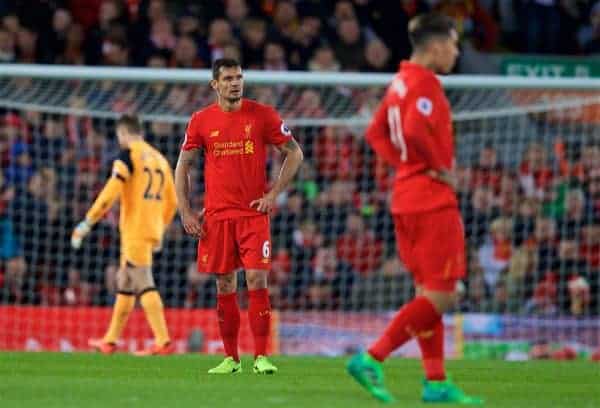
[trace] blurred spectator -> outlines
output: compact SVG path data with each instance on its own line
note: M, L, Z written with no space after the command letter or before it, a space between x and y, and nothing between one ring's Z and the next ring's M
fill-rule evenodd
M584 27L580 30L579 37L580 46L586 54L596 54L600 53L600 1L596 1L591 8L589 20L590 24Z
M14 197L14 190L3 177L0 171L0 270L4 271L3 276L0 272L0 288L4 287L5 291L3 298L9 302L19 304L24 300L23 290L23 284L26 274L26 265L15 230L13 221L8 213L9 208Z
M600 267L600 225L596 224L591 224L582 228L581 237L580 254L590 267L597 271Z
M175 34L173 23L168 17L164 17L155 20L152 22L150 30L148 48L147 54L149 55L157 53L170 57L174 50L177 43L177 38Z
M358 143L353 136L343 128L338 126L325 127L320 135L319 141L315 147L314 154L317 160L317 169L321 177L327 180L354 180L358 175L365 164Z
M558 314L559 310L557 304L558 293L557 289L556 278L553 274L548 274L545 278L536 285L532 297L527 302L524 309L525 313L546 316L553 316Z
M494 51L498 40L498 28L497 24L478 0L436 0L435 10L452 18L455 22L459 36L461 40L470 40L477 49L483 51Z
M580 316L587 313L591 301L590 290L590 286L586 279L580 276L572 276L568 282L568 286L570 306L569 311L574 316Z
M536 256L536 269L534 274L529 278L534 281L546 276L555 270L558 259L558 236L555 221L551 218L540 216L536 218L533 236L526 241L525 245L533 251Z
M267 33L266 24L263 20L253 18L245 21L243 25L242 25L241 38L243 46L242 49L243 61L245 68L257 69L262 67L264 55L264 47Z
M290 69L287 62L286 56L286 52L284 47L281 43L275 42L270 41L265 44L264 51L263 69L267 70L280 71L284 71Z
M64 50L61 54L57 55L55 61L57 64L80 65L85 64L85 56L83 50L84 48L85 34L81 25L77 24L73 24L69 29L66 36Z
M550 186L553 179L553 173L548 163L547 153L543 145L536 143L531 143L525 152L519 170L519 178L522 189L527 197L544 198L545 189Z
M290 255L292 263L292 269L297 271L304 270L309 267L315 255L318 248L321 247L324 241L323 236L320 232L317 225L312 220L303 220L292 233L292 244L290 248Z
M53 166L65 165L69 159L69 155L72 151L68 149L67 139L64 118L59 116L48 116L44 122L44 126L41 132L34 133L32 140L31 154L33 158L33 163L36 168L40 168L48 166Z
M576 51L576 27L582 19L584 2L553 0L532 0L519 2L516 7L522 47L520 50L529 53L548 54L571 53Z
M487 230L487 225L490 219L494 219L497 214L494 201L494 192L488 187L478 187L473 190L470 203L464 210L463 215L466 228L466 235L472 243L477 243L482 242Z
M33 63L46 62L48 61L43 61L39 54L37 45L38 39L38 34L34 31L28 28L23 27L19 29L17 37L18 61L20 63Z
M227 0L225 6L225 16L231 25L233 33L237 38L240 38L243 22L247 18L249 11L246 0Z
M46 41L46 45L50 50L52 56L62 55L65 50L67 35L72 23L72 16L69 10L61 8L57 8L54 12L52 19L52 28Z
M484 244L478 249L478 259L482 269L485 282L489 291L493 291L501 277L507 268L512 254L512 238L513 224L511 219L501 217L496 219L490 224L488 237L486 236Z
M373 231L367 229L364 220L360 214L350 214L346 221L344 233L336 240L336 248L338 257L343 260L349 263L361 276L365 277L374 273L381 267L383 252L383 243L375 237Z
M102 63L105 65L122 66L126 66L130 64L130 45L128 41L126 32L123 26L116 25L111 27L102 44Z
M367 43L365 50L365 56L364 56L366 64L361 70L375 72L392 72L394 68L391 63L390 58L390 52L384 43L378 39L373 39Z
M313 57L309 60L308 65L308 69L311 71L319 71L323 72L332 71L340 71L341 67L340 63L336 59L333 49L327 45L323 45L315 50Z
M557 225L559 236L563 239L568 239L572 240L578 238L580 229L587 224L588 220L586 209L585 196L582 190L578 189L568 190L565 199L565 210L563 216L559 217L557 221Z
M317 285L321 286L325 284L330 287L331 295L329 309L335 309L339 308L348 309L353 305L352 292L355 279L355 273L350 264L343 260L338 258L336 254L336 249L332 246L318 248L314 258L311 279L311 285Z
M230 23L224 19L216 19L210 22L208 40L208 48L205 52L206 55L201 55L202 60L212 63L215 60L223 57L223 48L234 41Z
M294 2L287 0L283 0L276 3L275 10L273 14L272 31L269 36L285 44L287 49L292 44L299 26L298 17L298 12Z
M227 44L223 49L223 58L233 59L240 62L240 64L244 64L242 57L242 52L237 44L238 43L231 43Z
M354 19L345 19L340 21L337 27L337 40L333 47L336 55L336 59L340 62L343 71L359 71L365 64L365 40L361 32L358 20Z
M85 60L87 64L96 65L101 64L104 58L105 48L107 43L106 38L112 27L116 25L122 25L127 24L127 19L125 15L125 10L120 0L103 0L100 6L97 23L92 26L85 37L84 47L85 51ZM65 52L76 53L74 49L69 50L69 46L73 47L74 43L78 43L77 39L69 38L69 36L78 36L70 32L67 36L67 43Z
M500 182L503 172L502 165L499 163L496 149L492 146L484 146L479 152L477 161L471 171L471 185L474 187L485 186L491 188L495 191L500 191Z
M189 36L180 36L177 40L174 50L171 66L178 68L186 68L190 69L207 67L207 64L199 58L197 45L194 39Z
M10 152L9 166L6 169L5 173L9 183L14 185L19 189L26 185L34 172L34 166L29 145L23 142L17 142L12 145Z
M316 16L308 15L303 17L297 31L296 31L290 53L290 61L292 65L302 69L306 69L307 62L315 52L321 41L323 42L321 30L321 20Z
M274 242L276 242L284 248L289 248L292 243L293 231L299 227L301 221L304 217L305 209L306 204L302 194L298 191L292 189L287 195L284 205L280 208L277 211L271 220L271 229Z
M9 31L5 29L0 26L0 63L11 63L16 62L17 54L15 48L15 41L13 35Z
M517 213L514 224L514 240L516 245L520 245L530 237L534 230L535 222L535 218L540 211L540 208L538 200L531 198L527 198L519 202Z

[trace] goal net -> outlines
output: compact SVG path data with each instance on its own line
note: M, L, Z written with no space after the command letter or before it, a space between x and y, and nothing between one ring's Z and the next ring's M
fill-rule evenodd
M453 77L443 80L454 112L460 204L468 243L468 278L459 284L460 298L454 312L447 315L447 348L454 356L519 358L585 355L600 345L600 282L600 87L594 82L472 77ZM117 206L95 227L80 251L69 248L71 228L81 220L108 176L111 162L118 152L113 122L123 112L137 112L144 122L146 139L164 153L174 167L190 113L214 100L207 71L130 70L23 66L0 68L1 155L0 204L0 349L53 350L86 350L86 339L102 335L109 321L119 257L118 210ZM269 276L270 297L276 310L271 349L285 354L345 354L369 343L385 326L394 312L414 294L410 275L397 259L392 222L387 210L393 172L376 158L363 139L365 128L391 77L386 75L247 72L246 96L276 106L304 150L306 159L292 187L279 197L271 220L273 269ZM216 296L214 279L195 271L196 244L176 221L168 230L162 252L155 257L153 273L167 309L167 323L179 351L221 352L214 311ZM136 351L152 338L141 312L136 310L129 322L119 348ZM198 165L192 195L196 208L203 203L202 164ZM282 161L274 151L268 156L268 171L273 179ZM241 346L245 352L253 350L247 325L242 321ZM417 355L417 347L408 344L399 354ZM245 307L244 279L240 279L240 304Z

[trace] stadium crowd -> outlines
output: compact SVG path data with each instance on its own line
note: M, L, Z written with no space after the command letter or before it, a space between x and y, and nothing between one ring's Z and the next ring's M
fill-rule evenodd
M242 59L244 67L277 70L348 71L393 71L396 61L410 53L407 37L396 33L412 15L432 8L452 15L460 24L464 45L483 51L505 50L577 54L597 51L600 28L600 2L562 1L409 0L398 2L361 0L328 2L227 0L225 8L218 1L101 1L77 2L45 1L31 11L26 1L0 2L0 61L200 68L225 55ZM468 149L469 157L458 165L459 195L468 241L469 278L465 282L458 308L464 311L504 312L551 315L600 314L600 142L576 143L550 138L541 143L531 143L515 164L491 137L486 145L458 145L458 149ZM53 305L109 305L114 294L118 255L117 213L113 212L99 224L80 252L69 248L69 233L98 193L118 152L111 120L9 110L0 114L0 302ZM411 296L411 279L396 258L392 221L387 210L387 193L391 185L390 170L376 160L356 129L336 126L293 129L307 158L292 190L282 196L272 217L273 261L270 283L273 306L282 309L393 309ZM195 271L196 245L177 222L170 228L153 272L166 304L176 307L212 307L216 298L214 280ZM280 87L249 87L249 97L281 107L284 117L323 118L342 110L369 116L381 96L371 89L348 96L347 90L291 90ZM85 107L100 100L109 111L149 110L154 105L185 116L212 99L211 90L204 86L184 87L155 83L145 90L143 102L135 91L118 90L103 82L100 88L69 99L70 107ZM178 125L162 122L147 123L146 136L174 165L184 130ZM275 153L269 161L269 172L276 174L279 162ZM518 24L535 12L538 24ZM202 191L196 192L198 209L202 204Z
M434 10L455 18L462 40L463 48L483 52L495 51L552 54L593 54L600 51L600 0L414 0L391 1L381 0L345 0L329 1L307 0L177 0L89 0L84 2L71 0L1 0L0 5L0 62L48 63L125 66L160 66L186 68L209 67L213 60L220 57L236 57L247 68L282 70L341 71L394 71L397 61L411 54L406 28L408 20L418 13Z
M538 142L529 145L516 166L501 162L497 146L492 143L470 151L477 157L458 167L460 203L468 238L469 274L459 307L463 310L547 314L597 314L600 268L600 143L562 143L558 138L552 151ZM75 222L82 217L106 178L117 149L109 121L45 115L29 111L3 114L0 153L2 164L0 199L1 298L3 302L54 304L108 304L114 289L114 277L118 260L117 213L112 213L97 227L80 252L69 249L69 234ZM340 309L391 308L410 296L410 277L396 258L392 222L387 209L387 192L391 183L389 169L377 161L360 136L343 127L323 127L296 131L299 142L305 147L307 159L292 190L281 197L272 219L273 247L273 271L270 275L273 303L281 309ZM173 306L213 306L215 288L212 279L195 271L196 242L185 235L178 221L170 229L153 269L166 302ZM172 164L176 161L182 129L172 124L153 122L146 128L147 139L166 153ZM274 152L268 170L275 175L279 162ZM203 192L198 190L196 205L201 207Z

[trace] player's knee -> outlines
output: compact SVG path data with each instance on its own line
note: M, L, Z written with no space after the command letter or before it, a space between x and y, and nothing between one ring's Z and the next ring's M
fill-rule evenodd
M217 276L216 285L217 283L217 289L219 294L228 294L236 292L237 288L237 281L234 274L226 274L228 275Z
M456 303L456 293L452 291L444 292L446 291L434 291L425 289L422 293L434 306L438 312L438 313L442 314L453 309Z
M249 270L246 274L246 280L247 286L249 290L254 290L267 288L267 275L266 271L258 270Z

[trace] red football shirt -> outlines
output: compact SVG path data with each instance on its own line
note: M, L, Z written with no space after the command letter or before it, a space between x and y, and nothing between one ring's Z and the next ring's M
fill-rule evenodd
M392 197L391 210L393 214L401 214L421 212L457 205L456 195L449 186L426 175L426 171L432 169L452 169L454 164L454 144L450 106L440 82L433 72L419 65L406 61L401 63L399 71L389 86L384 97L367 130L367 140L379 156L396 168L396 172Z
M201 148L205 153L204 177L205 181L205 207L207 216L213 216L217 219L248 216L263 214L250 207L251 202L262 197L267 190L266 155L267 145L280 145L292 139L291 133L274 108L243 98L241 108L233 112L225 112L215 103L193 114L188 124L182 150Z

